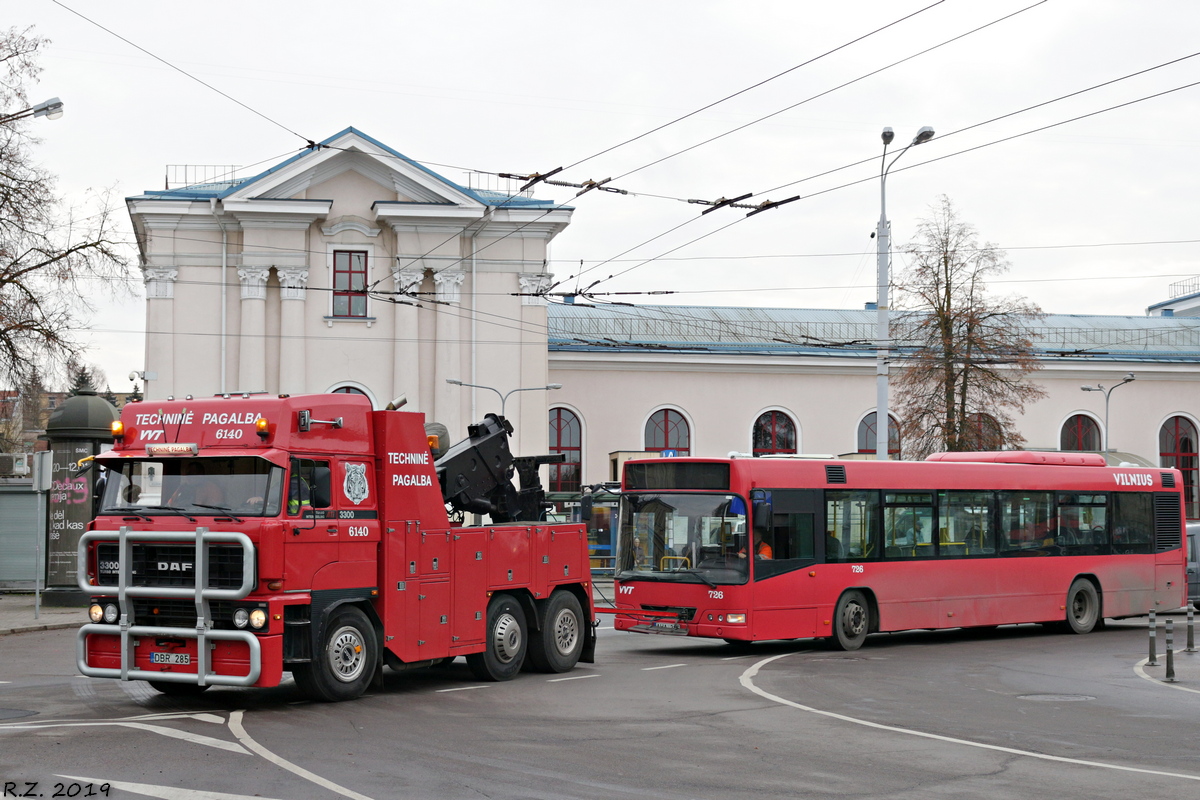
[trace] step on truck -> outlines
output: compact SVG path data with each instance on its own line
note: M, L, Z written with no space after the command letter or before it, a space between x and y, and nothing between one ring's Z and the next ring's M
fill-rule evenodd
M79 542L78 585L92 596L88 622L77 633L77 665L83 676L146 681L165 694L194 695L212 686L273 687L289 672L305 695L324 702L356 698L381 677L384 664L394 670L434 666L463 656L477 679L510 680L525 666L544 672L564 672L594 657L595 635L585 526L542 522L547 507L537 468L554 456L514 457L508 448L511 424L493 414L469 428L468 438L448 449L419 413L372 410L367 398L344 394L288 396L245 395L129 403L113 426L115 447L94 459L103 473L99 513ZM470 528L450 519L468 514L487 514L492 524Z

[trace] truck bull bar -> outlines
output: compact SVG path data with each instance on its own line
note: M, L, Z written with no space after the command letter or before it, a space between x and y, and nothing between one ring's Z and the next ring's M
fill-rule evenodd
M209 604L210 600L237 600L246 597L257 585L254 545L248 536L239 532L214 532L199 526L193 531L135 531L125 525L118 530L118 583L114 586L88 583L88 545L95 541L112 541L112 531L85 533L78 542L78 586L89 595L116 593L121 614L118 625L95 623L85 624L78 630L76 643L77 665L80 673L88 677L117 678L121 680L148 680L206 685L251 686L259 680L262 664L260 641L252 632L239 630L214 630ZM134 542L195 542L194 587L132 586L133 546ZM135 668L135 637L164 637L197 639L196 672L162 672ZM194 629L137 625L132 618L132 597L194 598L197 617ZM233 543L242 546L242 583L238 588L209 589L208 543ZM210 671L209 641L243 641L249 648L249 674L242 676L217 675ZM89 634L121 636L121 668L94 667L87 664L86 640Z

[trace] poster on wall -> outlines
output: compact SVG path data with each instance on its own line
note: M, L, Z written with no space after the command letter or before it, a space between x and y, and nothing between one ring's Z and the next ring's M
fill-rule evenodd
M83 458L93 455L94 443L85 441L65 441L52 443L53 461L53 472L48 505L48 533L46 586L51 587L77 587L77 549L79 541L93 515L92 492L95 469L76 476L75 465Z

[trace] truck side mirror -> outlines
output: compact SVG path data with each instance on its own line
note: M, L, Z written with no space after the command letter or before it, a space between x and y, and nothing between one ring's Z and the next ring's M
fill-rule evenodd
M594 498L590 495L582 495L580 502L580 517L581 521L589 521L592 519L593 513Z

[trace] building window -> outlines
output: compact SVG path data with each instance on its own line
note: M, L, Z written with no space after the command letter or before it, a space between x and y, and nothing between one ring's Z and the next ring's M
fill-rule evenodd
M350 386L342 386L332 390L332 393L339 393L356 394L364 396L367 396L366 392L356 387Z
M871 412L859 423L857 441L858 439L858 452L873 454L877 453L877 439L876 428L877 412ZM889 414L888 437L888 453L890 458L900 458L900 438L898 424L895 418Z
M1161 426L1159 438L1160 466L1178 469L1182 473L1185 510L1185 514L1188 519L1200 519L1200 500L1197 496L1197 490L1199 471L1197 443L1197 429L1193 422L1183 416L1174 416Z
M562 408L552 408L549 412L549 446L551 455L561 453L566 455L566 460L562 463L549 465L549 491L578 493L581 489L581 425L578 416L569 410Z
M648 452L660 452L666 450L673 450L680 456L690 455L690 433L688 424L680 412L670 409L664 409L653 413L646 424L644 438L644 449Z
M967 418L974 444L971 449L982 450L999 450L1004 448L1005 442L1003 429L997 420L988 413L969 413Z
M332 316L337 317L348 317L365 318L367 314L366 280L367 276L367 253L358 251L333 251L333 301Z
M1077 414L1069 418L1062 427L1060 438L1060 451L1097 451L1101 450L1099 429L1096 421L1087 415Z
M793 454L797 452L797 444L796 427L793 421L787 414L777 411L770 411L761 415L755 422L753 433L753 455L758 456L776 454Z

